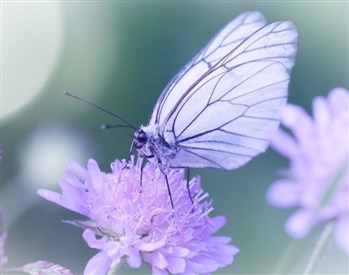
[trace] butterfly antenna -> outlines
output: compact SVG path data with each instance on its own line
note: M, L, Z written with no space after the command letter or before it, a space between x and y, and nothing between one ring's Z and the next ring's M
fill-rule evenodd
M104 130L118 128L129 128L132 126L128 125L114 125L106 124L102 124L101 127L102 130Z
M134 129L135 130L137 130L137 128L127 121L121 117L105 109L98 106L93 103L88 101L73 94L69 92L63 92L64 95L71 97L78 100L86 103L100 110L117 118L127 124L126 128L127 127L130 127ZM107 125L106 129L109 128Z

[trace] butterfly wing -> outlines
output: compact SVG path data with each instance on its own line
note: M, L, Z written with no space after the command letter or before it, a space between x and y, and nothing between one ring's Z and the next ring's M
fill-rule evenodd
M151 120L160 125L161 133L166 141L177 146L178 150L175 157L169 163L171 167L212 167L228 170L238 168L260 153L266 150L269 143L268 138L269 131L279 125L277 114L279 109L286 101L288 85L296 53L297 43L297 29L292 21L282 21L263 26L255 24L256 28L247 28L250 32L246 37L240 36L241 40L236 43L231 43L232 47L225 47L225 41L234 41L236 31L226 31L224 27L219 34L196 56L168 86L168 90L162 94ZM245 20L238 21L234 20L226 27L235 22L242 27L247 26L248 18L260 18L256 21L264 25L261 14L254 12L250 12L237 17L245 16ZM225 31L227 35L221 35Z
M198 79L203 75L218 61L254 32L266 24L266 21L263 15L259 12L254 11L252 12L246 12L235 18L220 30L199 53L186 64L168 84L160 96L154 108L151 116L148 122L148 125L157 124L161 125L164 121L172 109L176 108L176 103L179 103L182 96L190 90L194 80Z

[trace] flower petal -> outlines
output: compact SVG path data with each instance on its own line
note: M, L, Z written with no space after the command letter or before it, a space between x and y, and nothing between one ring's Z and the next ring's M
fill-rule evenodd
M129 248L125 250L124 249L124 254L128 256L126 259L127 264L132 268L139 268L141 265L142 260L141 257L139 250L138 250L134 248Z
M83 182L87 181L89 177L88 172L85 167L84 167L80 164L77 162L72 160L68 160L67 163L68 165L74 172L79 178L82 182Z
M146 243L142 244L138 246L139 250L149 252L153 251L165 245L165 242L163 241L158 241L160 242Z
M157 267L161 269L163 269L167 268L168 264L168 262L165 258L163 254L159 251L154 251L152 257L152 265Z
M314 213L310 211L303 210L299 210L289 217L285 225L286 230L291 237L296 238L301 238L305 236L309 231L313 225L314 223Z
M182 274L184 271L186 267L186 262L183 258L175 257L170 257L172 258L168 259L168 263L167 270L172 274Z
M111 263L111 259L108 257L104 251L100 251L102 252L97 253L94 257L90 259L86 266L84 271L84 275L96 275L96 274L100 275L107 274L108 270L109 271Z
M339 248L343 250L344 252L349 253L349 219L348 215L340 218L336 221L334 235L336 241Z
M179 257L185 257L190 253L189 249L180 247L174 247L173 250L172 255Z
M199 256L195 257L189 261L188 260L188 264L187 264L190 269L198 273L209 272L213 272L217 270L220 267L217 261L216 260L206 256L202 255L203 256Z
M333 111L336 115L337 117L341 117L348 111L349 107L349 94L347 90L343 88L338 87L331 90L328 96L328 99L330 104Z
M292 136L279 129L280 130L275 131L271 136L271 145L274 149L275 150L286 157L290 158L294 156L298 151L298 146Z
M152 268L152 275L168 275L168 272L165 270L160 269L154 266Z
M313 103L313 113L314 121L317 125L322 131L326 130L329 126L331 122L332 118L331 110L330 110L326 100L324 97L318 97L314 98Z
M107 243L107 239L106 237L100 238L102 239L97 239L95 235L95 232L89 229L86 229L83 233L83 237L87 244L92 248L100 249L104 249Z
M274 182L268 190L266 195L267 199L267 200L271 205L282 208L291 207L296 206L299 201L299 193L295 186L295 183L287 180L279 180L275 182Z
M48 190L43 189L39 189L37 192L40 196L63 207L78 213L88 216L89 212L89 211L86 206L82 205L78 203L74 200L55 192Z
M227 221L225 217L223 216L219 216L212 218L212 221L214 225L213 227L210 227L206 230L212 234L216 232L222 228L226 223Z

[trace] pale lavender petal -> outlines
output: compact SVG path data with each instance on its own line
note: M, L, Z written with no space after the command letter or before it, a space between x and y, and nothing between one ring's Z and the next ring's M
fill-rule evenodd
M168 275L168 272L166 270L160 269L155 266L152 266L152 275Z
M61 181L68 182L73 186L76 188L83 188L83 185L82 185L80 180L72 171L68 170L64 170L64 174L63 176Z
M87 171L85 167L84 167L78 163L72 160L68 160L67 163L68 165L74 172L79 178L82 182L84 182L88 180L89 176Z
M71 199L60 194L52 191L43 189L39 189L37 192L40 196L63 207L86 216L89 214L89 210L83 205L81 205L72 199Z
M271 136L271 146L277 151L284 156L289 158L294 156L297 152L297 148L298 146L294 139L288 134L283 131L279 129L278 130L274 132Z
M231 238L230 237L222 236L214 236L211 238L214 238L214 243L217 244L226 244L231 242Z
M69 269L66 268L57 264L45 261L38 261L31 263L27 264L20 268L21 272L33 275L72 275L72 274Z
M203 264L194 260L196 261L189 261L187 262L186 271L185 270L184 274L196 274L205 272L205 268Z
M190 252L190 250L186 248L178 247L174 247L172 251L173 251L172 254L173 256L178 257L186 257Z
M345 216L340 218L336 220L335 228L334 237L337 244L339 248L343 250L344 252L349 253L349 217L347 216Z
M317 126L322 129L327 128L333 118L332 119L332 114L330 109L328 107L327 100L323 97L315 97L313 101L313 112L314 122L317 123Z
M91 178L92 183L94 187L96 187L100 185L104 180L104 175L101 171L96 161L92 159L91 158L88 162L87 167L88 170L91 175L93 175Z
M2 266L7 263L8 259L9 258L5 255L5 251L4 248L7 237L7 233L4 233L3 230L3 218L2 209L0 209L0 272ZM0 148L1 150L1 146Z
M155 266L160 269L166 269L168 265L168 263L163 254L159 251L154 251L152 257L152 262L153 266Z
M132 268L139 268L141 265L142 261L141 256L139 250L138 250L134 248L128 248L124 250L124 254L128 256L126 259L127 264Z
M213 234L214 233L221 229L226 223L227 221L225 217L223 216L219 216L212 218L212 221L214 225L213 227L207 229L209 232Z
M76 200L76 203L84 205L86 204L87 195L86 194L86 188L80 184L79 186L74 185L74 183L63 180L60 181L60 186L62 190L62 195L64 195L66 197Z
M172 257L170 258L168 263L167 268L171 274L182 274L184 271L186 267L186 262L183 258L177 257Z
M100 275L107 274L108 270L109 271L111 263L111 260L104 251L100 251L102 252L97 253L94 257L90 259L86 266L84 271L84 275L96 275L96 274Z
M286 230L288 234L294 238L301 238L307 235L314 223L314 213L309 211L301 210L299 210L290 216L286 222L285 227Z
M272 205L278 207L283 208L296 206L299 201L299 193L296 187L295 188L295 183L287 180L279 180L275 182L274 182L272 186L268 189L266 197L267 197L267 201Z
M166 243L163 241L158 241L160 242L146 243L140 244L138 247L139 249L146 252L150 252L158 249L161 247L163 247Z
M234 246L230 246L226 248L223 249L219 246L211 248L212 250L211 257L215 259L218 258L220 259L220 264L224 265L223 266L232 264L234 257L239 251L239 249L238 248ZM217 241L216 237L214 241Z
M302 140L303 138L308 139L309 133L309 131L312 127L312 121L307 114L303 109L297 106L290 104L285 106L281 113L282 113L282 117L281 119L283 124L293 130L294 130L293 134L295 135L298 140Z
M91 248L102 249L106 246L107 242L107 238L106 237L100 238L102 239L97 239L95 235L95 232L89 229L86 229L83 233L83 237L86 242Z
M188 262L188 267L192 270L194 270L199 273L208 272L212 272L216 271L219 267L218 262L209 257L205 256L198 256L194 258L193 259L193 260Z
M328 96L329 102L333 111L338 115L341 116L349 109L349 95L347 90L343 88L336 88L332 90L331 90Z
M4 248L7 237L7 234L2 232L1 231L0 240L0 266L2 266L7 263L8 259L8 258L5 254L5 250Z

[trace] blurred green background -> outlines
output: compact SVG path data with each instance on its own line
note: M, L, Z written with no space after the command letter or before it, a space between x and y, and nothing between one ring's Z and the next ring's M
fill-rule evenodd
M5 249L9 257L8 268L39 260L51 261L69 268L76 274L81 274L86 263L97 251L88 248L81 237L82 230L60 221L81 217L44 200L35 193L38 188L56 189L67 159L75 159L86 165L88 158L96 159L103 170L107 171L114 158L127 158L132 132L128 129L102 131L99 126L103 123L115 124L119 121L87 105L62 95L62 91L70 91L124 117L135 125L146 124L156 100L167 83L177 72L223 25L244 11L258 10L265 14L268 22L285 19L294 20L299 30L299 50L292 76L289 101L302 106L311 112L311 100L318 95L326 95L333 88L339 86L348 88L348 2L227 2L48 2L2 2L2 41L1 142L4 152L1 167L1 206L3 210L5 229L9 234ZM287 166L288 162L271 149L237 171L225 172L212 169L195 170L190 173L201 175L204 188L215 201L212 216L225 215L229 223L219 234L232 237L232 241L241 251L231 266L220 270L215 274L271 274L291 240L284 231L283 224L292 211L273 208L265 202L265 191L277 177L276 170ZM345 274L349 273L347 256L331 245L325 259L319 267L319 274ZM294 273L300 272L316 241L317 231L314 235L296 243L302 250L302 257L291 264ZM129 274L150 274L147 268L136 270L125 268L123 272Z

